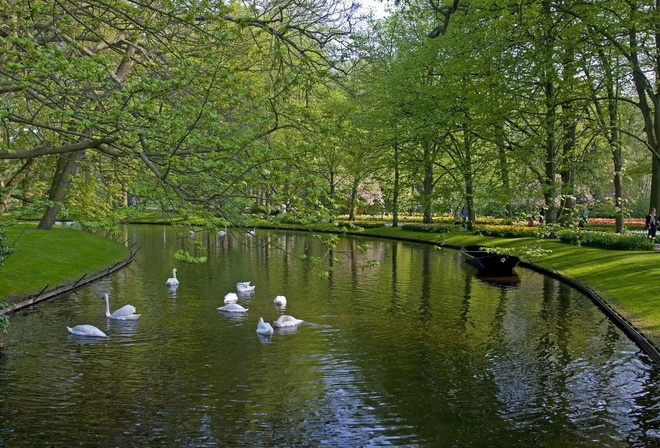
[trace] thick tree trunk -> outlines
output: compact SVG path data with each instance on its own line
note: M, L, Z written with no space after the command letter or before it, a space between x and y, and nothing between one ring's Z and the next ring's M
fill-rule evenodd
M53 178L48 198L51 203L46 210L38 225L38 229L46 230L50 230L54 224L61 209L62 205L78 167L79 162L85 158L85 150L63 154L59 156L55 174Z

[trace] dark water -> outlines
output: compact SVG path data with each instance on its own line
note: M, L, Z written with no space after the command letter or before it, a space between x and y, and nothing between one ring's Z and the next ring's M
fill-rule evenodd
M193 238L210 249L199 248L198 255L209 255L207 264L189 265L173 261L174 251L184 246L192 250L191 239L178 237L170 227L128 226L124 238L141 246L135 261L120 273L74 293L13 316L0 361L0 447L289 447L405 446L419 447L660 447L660 370L585 297L554 280L519 268L520 284L503 287L481 281L455 251L395 241L343 238L333 253L332 272L327 280L319 275L329 262L311 270L311 256L324 257L325 249L311 236L257 230L257 239L236 231L222 240L213 232L198 232ZM283 312L272 305L275 295L287 296L286 313L306 321L295 330L263 339L255 332L259 316L272 323ZM239 280L256 284L255 293L238 301L249 309L246 317L229 317L216 310ZM106 321L101 294L110 294L112 310L132 303L143 316L136 322ZM65 327L83 323L94 324L109 334L109 340L93 341L70 337ZM174 294L164 286L173 266L178 268L179 287ZM363 268L367 259L378 259L379 268Z

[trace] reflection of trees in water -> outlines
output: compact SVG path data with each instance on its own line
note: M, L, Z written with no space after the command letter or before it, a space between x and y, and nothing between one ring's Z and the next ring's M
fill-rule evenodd
M469 317L470 309L470 301L472 294L472 283L475 277L475 271L476 270L472 269L467 270L464 278L465 280L463 294L463 298L461 303L460 320L462 329L465 331L467 330L467 325Z
M400 298L399 297L398 279L397 270L397 264L399 244L393 243L391 246L390 272L391 280L391 288L392 290L389 305L387 310L389 314L393 315L399 311L402 307Z
M432 319L431 302L431 253L432 247L427 246L419 249L422 251L422 267L421 292L419 310L419 317L422 322L428 322Z

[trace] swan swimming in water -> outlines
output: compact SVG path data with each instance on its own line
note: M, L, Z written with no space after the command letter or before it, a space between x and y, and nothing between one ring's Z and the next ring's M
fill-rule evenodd
M295 317L287 315L281 315L272 325L277 328L290 327L296 326L304 322L303 320L295 318Z
M256 330L258 334L266 335L270 335L274 332L273 328L269 323L265 322L264 321L262 317L260 317L259 320Z
M230 303L228 304L217 308L217 310L224 312L233 313L244 313L248 311L248 309L236 303Z
M168 278L166 282L166 285L171 287L180 285L179 284L179 282L176 276L177 269L175 267L172 272L172 277Z
M142 314L135 314L136 308L131 305L126 305L110 313L109 298L108 294L104 292L103 297L106 303L106 312L105 314L107 318L118 320L135 320L139 318Z
M241 282L237 283L236 288L238 292L247 292L252 291L255 289L255 285L251 285L249 281L247 282Z
M86 324L78 325L72 328L67 326L67 330L73 335L77 336L92 337L96 337L107 338L106 334L95 326Z
M275 297L274 302L275 305L283 307L286 306L287 301L285 296L282 296L280 295Z
M248 237L249 236L255 236L256 232L256 228L254 228L247 232Z
M224 303L233 303L237 302L238 298L237 294L232 292L230 292L224 296Z
M225 227L225 229L218 232L218 236L221 237L225 237L227 234L227 227Z

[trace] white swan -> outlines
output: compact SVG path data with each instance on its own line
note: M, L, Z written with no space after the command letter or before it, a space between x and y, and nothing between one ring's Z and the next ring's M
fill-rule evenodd
M272 325L277 328L290 327L296 326L304 322L303 320L295 318L295 317L287 315L281 315Z
M285 296L278 295L280 296L276 296L274 300L274 304L278 306L286 306L287 301Z
M247 236L255 236L256 232L256 228L255 228L251 229L251 230L247 232Z
M233 303L237 302L238 298L237 294L232 292L230 292L224 296L224 303Z
M227 227L225 227L225 229L218 232L218 236L221 237L225 237L227 234Z
M260 317L259 320L256 331L260 334L264 335L268 335L273 334L274 331L272 325L264 321L262 317Z
M172 272L172 277L168 278L166 282L166 285L169 286L178 286L179 284L179 282L176 275L177 270L175 267Z
M249 281L247 282L241 282L237 283L236 288L238 292L247 292L252 291L255 289L255 285L251 285Z
M95 326L86 324L78 325L72 328L67 326L67 329L71 334L76 336L95 337L107 338L106 334Z
M217 310L230 313L244 313L248 311L248 309L236 303L230 303L228 304L217 308Z
M139 318L142 314L135 314L136 308L131 305L126 305L110 313L109 298L108 294L104 292L103 297L106 303L106 312L105 314L107 318L118 320L135 320Z

